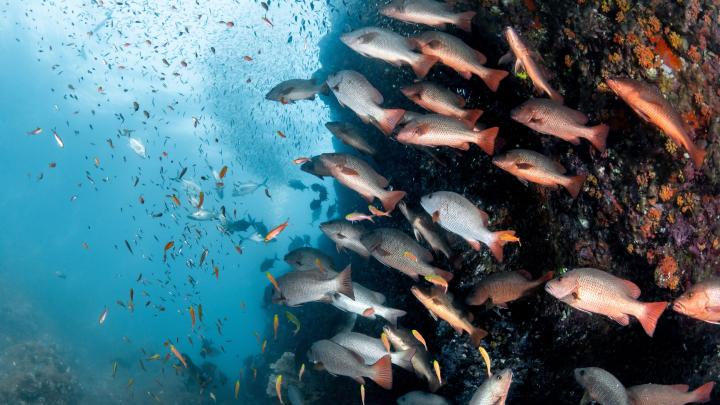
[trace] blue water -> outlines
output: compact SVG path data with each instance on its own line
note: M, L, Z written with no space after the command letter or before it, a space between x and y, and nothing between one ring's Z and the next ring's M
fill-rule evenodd
M282 79L311 76L319 67L317 45L327 29L328 10L317 2L312 9L304 3L272 4L268 13L255 1L217 1L199 6L193 1L153 1L119 5L114 2L62 1L6 2L0 6L0 122L3 132L0 179L5 195L0 200L3 236L0 240L0 292L3 304L33 326L33 331L3 330L0 334L10 345L25 339L57 346L85 390L83 403L151 401L148 391L168 402L183 402L184 376L176 377L170 362L148 360L155 353L164 358L171 352L164 344L169 341L199 365L202 336L225 351L207 359L218 365L229 381L222 389L194 390L186 401L208 400L211 392L221 401L231 399L234 380L250 375L242 360L261 351L255 332L266 335L273 314L263 308L263 292L269 281L258 269L264 259L285 255L292 238L308 235L314 245L320 234L307 208L316 194L287 187L288 180L299 179L308 185L316 181L291 163L294 158L318 154L332 148L330 133L323 126L330 112L322 101L287 105L265 102L264 93ZM276 242L265 244L246 239L253 231L226 235L218 230L219 221L194 221L187 218L197 192L188 192L175 178L184 166L188 168L183 178L199 185L205 193L204 209L216 212L224 205L229 217L244 218L249 215L271 228L289 219L289 226ZM232 197L232 183L267 179L268 197L263 186L248 196ZM218 193L212 173L228 166L223 197ZM129 147L127 134L143 142L148 158L141 158ZM203 321L192 328L188 307L203 304ZM331 184L325 184L330 194L321 215L335 199ZM281 273L287 268L281 259L270 272ZM175 243L164 262L163 247L171 240ZM127 309L131 287L134 291L134 311ZM64 149L54 142L53 130L63 139ZM109 312L103 325L97 321L105 307ZM209 253L202 268L198 264L205 248ZM176 207L169 195L176 195L182 204ZM43 129L40 135L26 134L38 127ZM111 376L114 362L119 363L115 377ZM232 29L220 22L234 20ZM267 14L273 28L261 20Z

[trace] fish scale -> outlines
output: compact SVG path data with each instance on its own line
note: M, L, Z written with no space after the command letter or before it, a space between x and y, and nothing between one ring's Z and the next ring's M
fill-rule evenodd
M469 129L458 119L437 114L429 114L417 118L410 122L406 128L409 130L422 126L427 126L427 132L416 135L416 140L418 144L427 145L455 145L467 143L475 143L478 136L478 132Z
M578 278L578 299L574 301L574 306L581 309L599 313L613 318L627 314L635 314L642 310L636 299L629 298L626 290L618 284L620 279L606 273L598 271L595 271L590 274L584 274L581 272Z
M435 41L441 46L431 53L441 58L443 63L454 68L478 74L482 69L486 69L482 65L486 60L484 56L467 45L461 40L448 34L437 32L425 32L418 37L422 44L426 44Z
M412 52L410 42L404 37L389 30L377 27L366 27L354 31L343 36L343 38L348 38L346 44L355 50L365 55L392 62L404 62L410 65L415 63L422 58L421 54ZM351 42L353 39L362 36L373 36L369 41L356 44Z
M439 212L438 223L444 228L459 235L467 240L479 240L488 245L492 241L492 236L491 232L487 230L479 209L468 200L458 194L450 192L435 192L423 198L422 203L423 208L432 216L435 211Z
M362 237L362 241L371 253L378 261L407 275L416 279L418 275L425 276L442 274L444 272L428 264L423 260L431 260L432 254L414 241L404 233L396 229L382 228L370 232ZM383 251L389 253L387 256L377 252L379 248ZM409 257L405 252L411 253L415 258Z
M631 405L625 388L619 380L612 374L602 369L594 367L575 369L575 378L587 391L592 399L596 402L605 405Z

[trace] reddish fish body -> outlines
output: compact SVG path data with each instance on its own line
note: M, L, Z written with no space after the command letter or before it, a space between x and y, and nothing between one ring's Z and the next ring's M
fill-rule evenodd
M601 270L589 268L580 268L569 271L559 278L550 281L544 286L547 292L564 303L582 311L604 315L624 326L629 325L629 315L636 317L641 323L643 328L649 336L653 335L658 319L667 307L667 302L644 303L637 300L640 295L640 289L630 281L619 278Z
M690 133L686 128L679 114L661 94L656 87L627 78L613 78L606 81L609 87L633 109L644 120L653 124L659 128L678 145L684 147L697 167L702 167L706 152L694 144L691 138Z
M461 40L449 34L438 32L425 32L415 39L415 43L422 53L428 55L435 56L444 64L450 67L456 71L467 80L471 78L473 74L481 78L492 92L496 92L501 81L508 75L507 71L492 69L483 66L487 59L483 54L468 46Z
M402 143L424 146L447 146L462 150L469 150L471 143L475 144L489 155L494 154L496 139L500 128L496 127L485 129L468 129L464 122L454 118L436 114L428 114L417 118L405 125L397 136L397 140Z
M606 143L609 127L605 124L589 127L584 126L589 119L586 115L578 111L564 106L560 103L547 99L531 99L515 109L511 113L512 119L540 133L554 136L576 145L580 145L580 139L587 139L598 151L605 152Z
M429 292L424 291L414 285L411 289L412 294L427 308L435 319L439 318L444 320L454 328L460 335L464 331L470 335L470 339L474 347L479 346L480 342L488 333L484 330L474 326L471 322L473 318L471 314L466 316L457 308L452 304L452 295L445 293L439 288L435 287Z
M514 301L528 294L533 290L553 277L553 272L549 272L537 279L533 280L531 275L526 270L492 274L477 284L471 296L466 299L467 305L481 305L485 303L489 300L490 304L502 307L507 309L507 303Z
M712 401L711 396L715 383L709 382L693 391L689 391L689 386L684 384L672 385L645 384L631 387L627 389L628 395L634 405L682 405L690 403L706 403Z
M545 93L553 100L560 103L563 103L563 97L559 92L552 88L547 79L548 73L538 62L540 58L535 52L530 50L525 44L517 32L511 27L505 28L505 37L510 47L511 52L502 57L500 61L501 64L511 60L514 55L515 61L515 71L525 71L537 89Z
M474 128L477 119L482 115L483 111L479 109L464 110L466 101L463 97L445 88L433 83L427 82L421 82L406 87L400 90L404 95L417 104L428 110L445 116L452 117L462 120L466 125L470 129Z
M403 21L431 26L436 28L445 29L447 24L455 25L459 28L467 32L471 32L472 20L476 13L473 11L458 13L453 12L449 4L432 0L395 0L380 10L383 15Z
M516 149L494 158L492 164L514 175L523 182L532 182L546 187L555 188L559 186L566 188L573 198L577 197L587 176L583 175L570 176L565 175L566 170L562 165L539 153L530 150Z
M288 226L289 220L286 220L285 222L279 225L270 231L264 238L265 242L268 242L274 239Z
M673 310L677 312L696 319L715 324L720 324L720 279L710 279L692 286L673 303Z

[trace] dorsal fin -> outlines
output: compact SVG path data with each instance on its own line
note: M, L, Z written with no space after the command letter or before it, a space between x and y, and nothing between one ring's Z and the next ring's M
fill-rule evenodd
M518 270L517 273L524 277L526 280L530 281L532 280L532 276L527 270L521 269L522 270Z
M553 167L561 174L565 174L567 171L567 169L561 164L559 162L553 161Z
M640 288L634 283L628 280L621 280L626 291L631 298L636 299L640 296L641 292Z

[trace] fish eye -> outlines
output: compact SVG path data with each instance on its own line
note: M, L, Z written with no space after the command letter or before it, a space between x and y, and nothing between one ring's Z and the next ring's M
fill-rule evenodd
M584 369L581 369L579 372L580 376L585 376L586 373Z
M564 278L564 276L560 276L558 279L558 281L562 281Z
M495 376L496 380L502 380L502 375L498 374Z
M687 295L688 298L692 298L693 296L693 292L688 292Z

